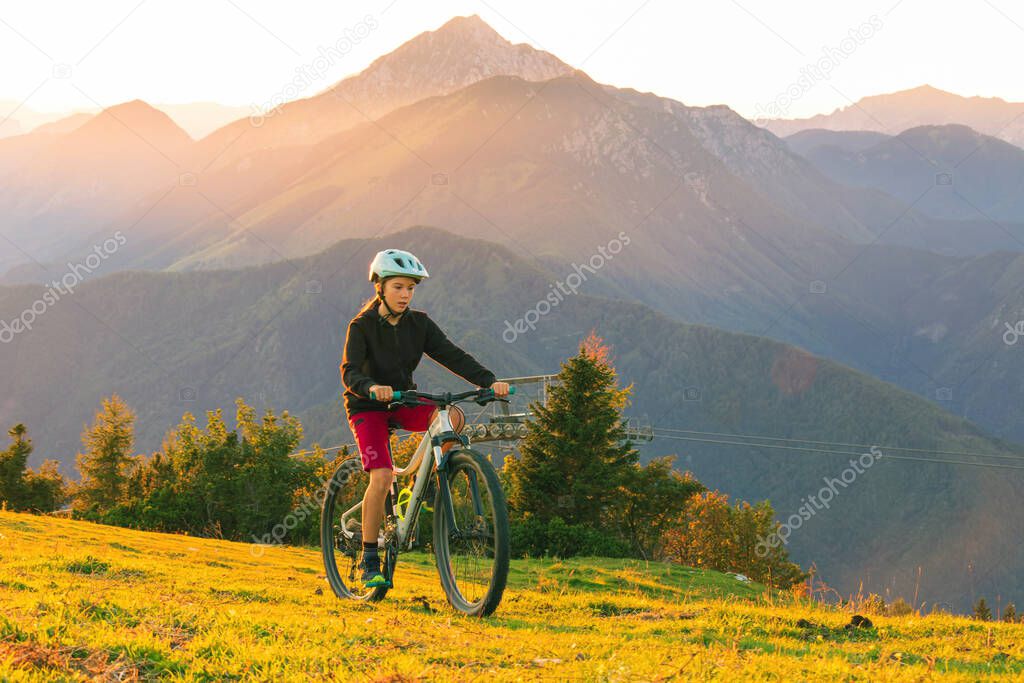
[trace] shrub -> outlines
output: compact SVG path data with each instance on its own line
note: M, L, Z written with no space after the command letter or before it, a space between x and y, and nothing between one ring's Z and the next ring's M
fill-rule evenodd
M559 517L544 521L533 516L511 522L511 547L513 556L517 557L530 556L534 557L549 556L564 558L576 556L628 557L632 554L629 543L609 533L583 525L570 525Z
M694 494L688 499L686 509L675 525L665 533L664 546L668 559L689 566L713 569L718 571L742 573L762 583L770 583L785 588L799 583L807 577L799 566L789 561L787 551L783 544L768 544L763 541L776 533L779 526L771 507L765 500L754 507L745 502L733 506L728 503L728 496L717 491Z
M904 616L916 613L916 610L902 598L897 598L896 600L888 605L886 609L886 615L891 616Z

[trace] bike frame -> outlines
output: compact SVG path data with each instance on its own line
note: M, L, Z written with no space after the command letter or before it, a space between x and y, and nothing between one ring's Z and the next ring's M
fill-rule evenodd
M455 432L450 420L449 409L445 407L440 409L428 428L408 465L402 470L395 469L395 477L407 475L416 468L416 479L410 499L406 505L405 512L396 525L396 540L398 547L405 546L408 539L411 548L410 536L417 520L424 493L436 466L438 484L444 504L442 508L447 516L448 528L457 531L447 476L443 476L446 471L448 453L442 453L442 445L452 440L466 446L469 440ZM362 501L354 505L341 516L340 524L344 534L349 535L347 522L356 512L361 510ZM470 482L473 489L474 506L478 508L478 514L482 507L475 479L471 478ZM428 450L432 452L432 458L425 457Z

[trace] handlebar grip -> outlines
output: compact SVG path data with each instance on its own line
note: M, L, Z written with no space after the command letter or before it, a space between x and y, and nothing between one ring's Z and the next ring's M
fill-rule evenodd
M398 402L402 400L403 392L399 390L395 390L393 393L392 402ZM516 386L509 386L509 395L516 393Z

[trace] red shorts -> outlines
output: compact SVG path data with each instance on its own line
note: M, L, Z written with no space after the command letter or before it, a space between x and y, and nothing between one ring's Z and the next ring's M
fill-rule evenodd
M431 403L417 406L402 406L391 411L363 411L350 415L348 422L357 442L364 471L381 468L394 469L394 465L391 457L388 430L389 421L401 428L413 432L426 432L437 407Z

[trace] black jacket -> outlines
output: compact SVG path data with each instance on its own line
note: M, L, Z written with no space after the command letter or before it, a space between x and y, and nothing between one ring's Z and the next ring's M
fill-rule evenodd
M349 323L342 362L340 368L344 389L344 404L347 415L369 410L387 410L387 403L369 399L369 387L375 384L389 386L396 390L415 390L417 386L412 379L413 372L419 363L423 353L468 381L481 387L488 387L496 381L495 375L467 353L450 341L438 326L425 312L410 309L401 316L396 326L381 318L375 306L358 315Z

